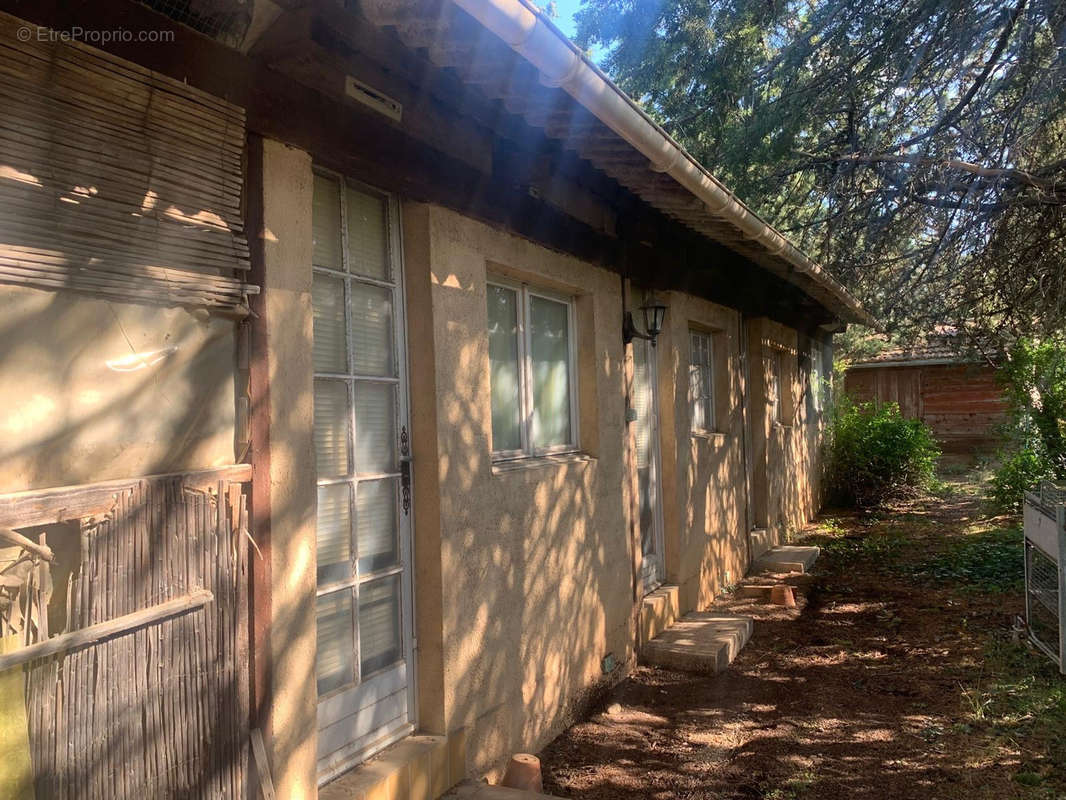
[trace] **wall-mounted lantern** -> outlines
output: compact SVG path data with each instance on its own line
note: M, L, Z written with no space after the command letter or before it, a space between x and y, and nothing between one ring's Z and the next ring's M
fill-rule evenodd
M656 344L656 338L662 331L667 307L650 295L639 308L642 313L646 333L642 333L635 325L632 311L626 310L624 314L623 327L623 340L627 345L635 338L649 340L654 348Z

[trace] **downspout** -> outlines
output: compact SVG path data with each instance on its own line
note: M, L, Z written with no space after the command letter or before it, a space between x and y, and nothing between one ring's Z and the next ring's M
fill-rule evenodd
M647 158L653 170L667 174L704 203L708 212L731 223L746 237L762 245L768 253L783 258L799 273L809 275L866 324L875 325L875 321L837 281L747 206L703 167L587 60L579 50L523 0L452 0L460 7L538 69L544 85L561 88L614 132Z

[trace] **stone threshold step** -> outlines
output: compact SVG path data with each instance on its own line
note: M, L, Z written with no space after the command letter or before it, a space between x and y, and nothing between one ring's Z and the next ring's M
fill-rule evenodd
M804 573L809 572L819 556L821 550L816 546L788 545L780 545L768 551L754 561L749 570L749 575L754 575L766 573L788 573L793 572Z
M641 661L646 664L674 670L714 674L722 671L730 665L750 638L753 628L753 618L746 616L709 612L693 612L686 615L644 645L641 651Z
M558 800L558 797L531 791L525 791L499 786L494 786L478 782L464 782L449 792L443 800Z

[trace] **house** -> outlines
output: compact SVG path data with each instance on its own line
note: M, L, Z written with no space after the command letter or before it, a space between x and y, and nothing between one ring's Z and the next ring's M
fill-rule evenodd
M844 384L845 392L856 400L897 403L903 416L924 421L931 429L947 457L966 459L993 453L1003 444L1003 431L1007 421L1007 403L994 366L978 354L969 353L955 328L941 327L907 346L885 344L877 353L859 358L848 364Z
M88 4L0 2L0 141L0 387L0 562L3 621L0 697L14 740L9 781L33 783L38 797L257 797L269 777L277 797L358 796L435 797L466 775L493 774L513 751L539 749L634 662L667 606L681 613L704 607L819 507L820 380L831 360L832 332L870 318L839 284L685 153L523 0L253 0L103 0Z

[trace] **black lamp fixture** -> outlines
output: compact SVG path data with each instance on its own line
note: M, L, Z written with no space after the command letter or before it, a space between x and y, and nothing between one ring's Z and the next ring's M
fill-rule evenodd
M646 296L645 301L639 308L643 315L646 334L642 333L635 325L632 311L626 310L624 314L623 327L623 340L627 345L635 338L649 340L652 346L656 346L656 338L662 330L667 307L652 296Z

